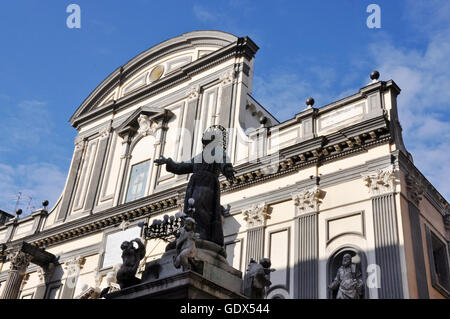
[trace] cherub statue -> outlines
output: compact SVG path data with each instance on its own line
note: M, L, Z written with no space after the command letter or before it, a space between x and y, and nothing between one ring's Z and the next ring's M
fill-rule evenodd
M145 256L145 246L138 237L130 242L126 241L122 243L121 247L122 251L122 258L123 262L120 268L117 273L117 282L120 286L121 289L123 289L140 283L140 279L135 276L139 266L140 262Z
M271 263L270 259L266 258L262 258L258 264L252 257L248 266L247 271L244 277L244 283L243 291L244 295L252 299L264 299L265 295L265 289L271 285L270 276L271 271L272 272L276 270L271 268Z
M193 265L196 269L197 263L194 258L197 256L196 241L200 238L198 233L195 234L196 222L192 217L187 217L184 222L184 226L180 230L179 235L176 241L176 251L177 255L174 259L174 266L179 269L181 265L184 271L191 270Z

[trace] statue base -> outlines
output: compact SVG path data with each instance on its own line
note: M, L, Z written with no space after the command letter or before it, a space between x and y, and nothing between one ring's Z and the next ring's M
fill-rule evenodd
M242 293L242 272L230 266L227 261L225 252L223 248L214 243L200 240L197 244L197 255L195 259L198 263L198 267L188 271L184 271L180 268L175 268L173 261L176 254L175 249L166 251L161 258L147 263L144 271L142 275L142 280L140 284L105 295L106 299L133 299L138 298L142 299L165 298L171 299L194 298L198 298L239 299L246 298Z
M242 299L247 298L238 292L232 291L216 283L205 278L201 275L192 271L186 271L171 276L148 282L114 292L104 295L105 299Z

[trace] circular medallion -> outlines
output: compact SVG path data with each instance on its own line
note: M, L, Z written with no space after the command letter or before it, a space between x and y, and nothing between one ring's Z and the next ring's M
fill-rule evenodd
M150 73L150 81L153 82L159 79L162 75L164 71L164 69L163 65L157 65Z

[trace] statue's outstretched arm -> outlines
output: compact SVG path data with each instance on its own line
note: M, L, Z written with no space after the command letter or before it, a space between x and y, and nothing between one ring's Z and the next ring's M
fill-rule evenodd
M166 169L167 171L178 175L185 174L193 173L193 161L187 162L176 162L174 161L170 158L166 158L162 156L158 159L154 160L155 164L159 166L159 165L163 165L166 164Z

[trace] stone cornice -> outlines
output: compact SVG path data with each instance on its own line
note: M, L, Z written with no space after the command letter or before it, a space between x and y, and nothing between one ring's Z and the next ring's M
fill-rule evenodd
M421 197L425 196L430 203L440 212L443 217L448 213L449 209L449 204L447 201L435 188L417 168L414 164L404 153L400 151L396 151L395 156L397 159L398 164L401 169L408 174L410 178L414 178L414 181L420 185L422 192Z

